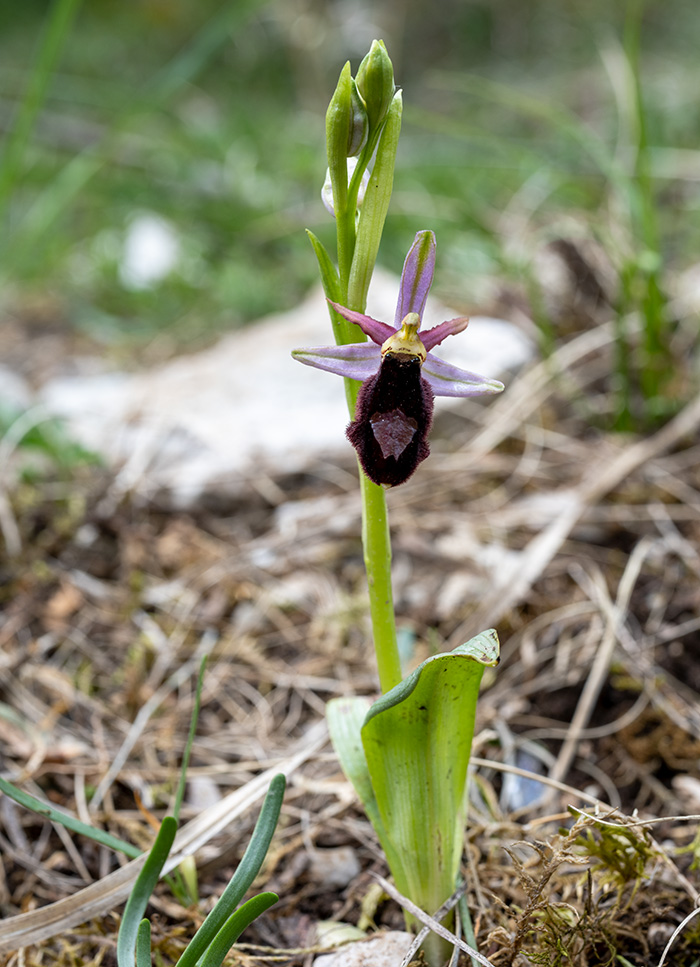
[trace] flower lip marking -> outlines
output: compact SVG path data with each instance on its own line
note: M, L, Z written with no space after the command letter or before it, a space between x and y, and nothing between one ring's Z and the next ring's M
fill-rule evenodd
M397 460L409 445L418 429L418 424L416 420L405 415L401 409L397 408L383 413L376 413L369 418L373 435L380 447L384 459L391 457Z

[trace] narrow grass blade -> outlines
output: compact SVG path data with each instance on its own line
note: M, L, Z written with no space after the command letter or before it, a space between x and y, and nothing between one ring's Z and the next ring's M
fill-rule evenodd
M25 150L30 140L40 110L44 101L55 66L62 50L81 0L54 0L42 38L36 61L31 70L27 89L19 108L0 158L0 215L22 167Z
M162 820L158 834L126 904L117 940L117 957L118 967L134 967L139 926L151 895L170 852L177 830L177 823L171 815Z
M178 786L175 797L173 813L175 820L179 823L179 814L186 787L187 773L193 741L195 736L201 703L201 696L207 661L207 656L203 656L201 663L197 683L188 736L183 755Z
M262 4L265 0L229 0L222 4L220 11L208 20L182 51L136 92L132 91L103 138L69 161L46 188L40 192L29 209L15 225L11 242L0 240L0 263L5 275L9 266L23 266L29 257L36 261L54 223L69 207L80 192L111 158L122 134L137 115L155 111L201 72L214 55ZM41 52L39 60L44 77L39 95L27 96L28 106L21 109L27 120L17 121L16 132L10 137L18 143L10 152L8 144L0 155L0 218L6 196L11 191L34 126L34 121L58 53L58 47L52 33L58 33L57 28L49 31L53 53L51 58ZM64 8L61 18L62 31L67 32L71 17L67 16L81 0L58 0L54 9Z
M468 945L477 950L477 942L473 927L471 915L466 897L463 893L458 902L458 909L460 917L463 936ZM469 956L473 967L478 967L478 963L473 956Z
M209 914L191 942L178 960L177 967L193 967L240 902L259 871L269 848L278 820L286 783L284 775L280 774L272 779L250 842L236 871L213 910Z
M201 960L201 967L219 967L232 946L237 940L244 929L278 900L277 894L270 892L265 892L250 899L245 903L229 917L217 934Z
M4 778L0 778L0 791L19 804L39 815L72 831L88 837L94 841L115 851L120 852L133 859L141 855L141 850L129 843L111 835L107 832L89 825L47 803L40 800L18 788Z
M602 175L618 186L626 184L627 176L597 132L589 125L554 101L548 101L508 84L476 76L472 74L444 75L436 74L434 78L436 86L481 97L499 104L523 116L529 116L547 123L558 135L580 148L583 155L589 157Z
M179 53L165 67L161 69L143 89L143 99L139 107L152 109L166 102L179 90L194 79L211 60L216 51L230 42L246 21L256 13L266 0L224 0L216 13L207 20L199 31Z
M151 952L151 928L149 919L142 919L139 925L137 933L135 954L136 962L136 967L152 967Z

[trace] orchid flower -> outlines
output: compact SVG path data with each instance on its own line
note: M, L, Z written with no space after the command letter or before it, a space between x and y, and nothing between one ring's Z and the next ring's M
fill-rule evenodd
M391 486L403 483L429 454L427 438L431 425L435 396L466 397L502 392L503 383L461 369L433 355L432 350L448 336L462 332L468 325L468 317L458 317L421 332L422 318L435 267L436 240L433 231L420 231L417 235L404 263L394 327L331 301L332 308L346 320L357 325L371 341L335 346L295 350L291 355L302 363L363 383L358 395L354 421L347 427L347 436L356 450L364 472L374 483Z
M331 176L330 169L327 169L326 176L321 193L322 202L329 214L335 217L335 209ZM370 174L368 170L365 170L362 176L357 196L357 209L361 208L363 202L366 189L369 182ZM355 156L347 158L348 185L350 182L353 174L357 166L358 160Z

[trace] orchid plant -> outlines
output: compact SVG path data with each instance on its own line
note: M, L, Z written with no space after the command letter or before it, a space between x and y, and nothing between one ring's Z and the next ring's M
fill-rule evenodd
M391 549L385 491L406 481L429 454L428 438L436 395L463 397L498 393L505 387L498 381L459 369L432 353L445 339L465 331L469 320L462 316L422 330L423 315L435 268L436 240L432 230L418 231L404 263L393 326L365 315L366 299L392 191L402 108L401 93L395 90L393 66L383 43L375 40L353 79L349 63L343 68L326 116L328 171L321 198L336 221L337 252L334 260L317 237L308 232L317 257L335 337L335 346L293 350L295 360L343 376L351 421L346 432L358 455L363 517L362 533L375 650L382 696L372 704L366 697L335 699L327 707L330 734L342 767L355 788L378 835L399 891L432 915L455 891L464 834L467 774L478 691L484 668L498 662L498 640L495 631L487 631L449 653L430 657L404 679L398 653L391 581ZM450 949L432 933L422 947L431 967L441 965Z

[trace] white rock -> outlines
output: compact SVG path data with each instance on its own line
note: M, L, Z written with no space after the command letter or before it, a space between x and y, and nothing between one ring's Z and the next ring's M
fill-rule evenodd
M183 505L192 502L205 490L235 490L241 482L271 471L297 472L338 456L349 448L343 433L348 419L342 384L339 377L298 364L290 355L292 348L333 343L323 291L316 288L302 305L220 338L214 346L199 353L180 357L144 373L65 378L48 383L41 395L47 408L68 420L70 431L85 445L99 451L119 472L119 488L149 493L164 489ZM500 319L474 318L466 333L445 342L437 352L451 362L487 376L498 377L534 356L534 346L516 327ZM368 311L377 318L393 321L398 279L384 271L376 271ZM431 300L425 317L427 326L460 314ZM459 405L459 401L438 398L437 405L444 407Z
M21 410L28 409L32 403L32 393L28 384L22 377L5 365L0 365L0 406L8 407L14 410Z
M400 964L414 939L409 933L392 931L375 936L366 941L351 943L334 953L321 955L314 960L314 967L396 967Z
M316 848L311 852L309 872L313 882L330 890L344 889L360 872L361 867L355 850L348 846L333 848Z

